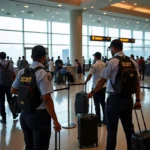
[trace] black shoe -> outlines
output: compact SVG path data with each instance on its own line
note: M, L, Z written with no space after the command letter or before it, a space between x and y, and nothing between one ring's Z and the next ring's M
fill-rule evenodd
M3 120L0 120L1 123L6 124L6 120L2 119Z
M13 120L17 119L18 115L19 114L14 114L13 116Z
M100 122L98 122L98 127L101 127L102 125L102 123Z

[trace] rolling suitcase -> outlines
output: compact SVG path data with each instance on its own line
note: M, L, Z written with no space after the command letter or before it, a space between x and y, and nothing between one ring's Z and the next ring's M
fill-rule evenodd
M135 113L139 129L139 132L136 132L136 133L132 135L131 144L132 142L132 150L150 150L150 130L147 130L147 129L144 117L142 110L141 108L141 113L143 122L144 124L145 130L141 130L141 128L138 117L136 110L135 109Z
M96 115L92 114L92 102L91 104L91 114L85 115L84 113L78 117L78 134L79 148L82 148L82 146L91 146L89 145L93 146L95 143L97 148L98 144L98 129L97 122L98 120ZM84 110L84 107L83 108Z
M75 105L75 114L88 114L89 110L89 102L86 91L86 85L85 87L85 91L80 92L76 94Z
M59 150L60 150L60 132L56 133L58 132L55 132L55 146L54 150ZM59 134L59 139L57 139L57 134ZM57 142L58 140L58 144ZM59 148L59 149L58 149L58 148Z

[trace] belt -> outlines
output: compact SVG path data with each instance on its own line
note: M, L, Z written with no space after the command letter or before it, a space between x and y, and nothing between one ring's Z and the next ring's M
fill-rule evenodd
M116 96L127 97L132 95L120 95L114 92L108 92L108 96Z
M34 112L45 112L47 110L45 109L38 109Z

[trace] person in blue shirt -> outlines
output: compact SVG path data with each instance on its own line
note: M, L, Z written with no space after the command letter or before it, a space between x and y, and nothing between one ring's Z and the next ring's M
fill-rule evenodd
M24 135L25 143L26 145L25 150L48 150L49 148L49 143L51 135L51 119L52 117L55 131L59 132L61 129L60 123L58 121L55 111L53 101L51 95L53 93L52 80L51 74L46 72L43 68L34 73L37 81L37 85L41 93L42 98L43 100L39 107L37 107L35 112L30 113L30 112L23 111L21 112L20 121L21 125ZM32 55L33 63L29 67L33 69L39 66L43 67L44 68L43 64L45 63L46 59L46 51L44 47L39 45L35 46L32 50ZM17 94L19 90L20 86L20 79L23 74L25 69L23 69L19 71L15 81L14 82L11 89L11 93L13 94Z

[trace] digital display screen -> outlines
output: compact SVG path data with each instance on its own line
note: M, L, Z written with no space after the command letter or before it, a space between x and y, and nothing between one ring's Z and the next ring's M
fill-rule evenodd
M124 38L120 38L118 39L124 43L135 43L135 39Z
M101 41L110 42L111 41L111 37L100 36L96 36L92 35L90 37L90 41Z

